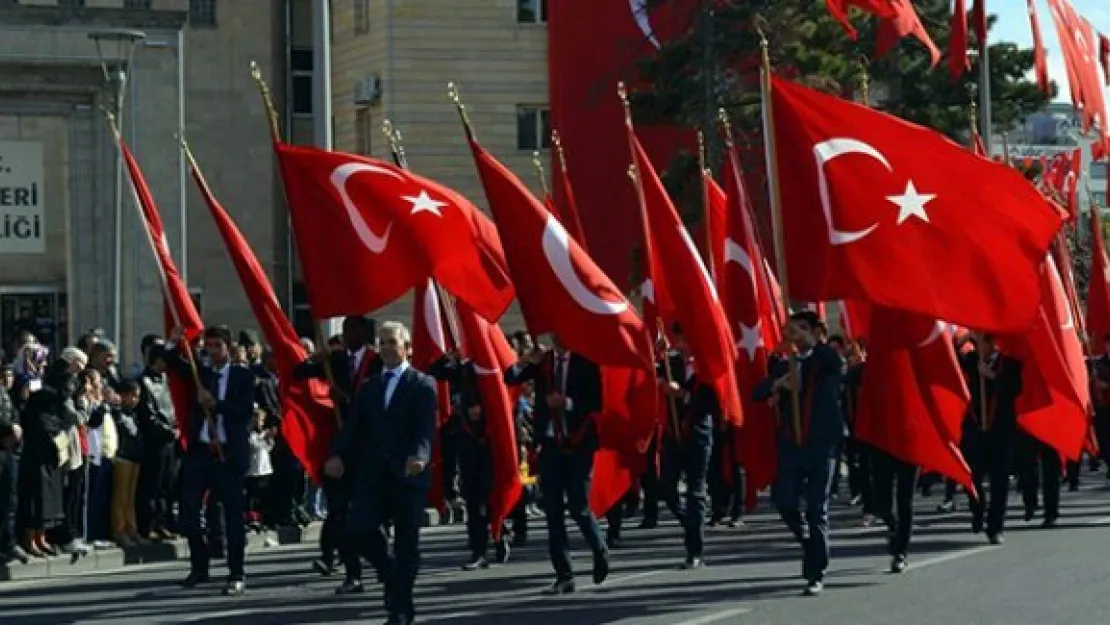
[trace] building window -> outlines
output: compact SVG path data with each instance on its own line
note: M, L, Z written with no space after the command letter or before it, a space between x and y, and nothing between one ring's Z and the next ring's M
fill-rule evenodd
M189 21L192 26L212 27L216 26L217 21L216 0L190 0L189 5Z
M291 52L291 78L293 106L293 115L311 115L313 111L313 50L309 48L293 48Z
M542 24L547 22L547 0L517 0L517 22L523 24Z
M1108 174L1108 164L1104 162L1091 162L1089 168L1089 177L1096 179L1106 179Z
M148 10L152 8L152 4L151 0L125 0L124 4L124 8L133 9Z
M532 151L549 148L551 131L550 110L547 106L524 105L517 105L518 149Z
M372 148L372 136L373 130L371 110L367 107L355 109L356 154L364 156L371 156Z
M1104 192L1092 192L1092 202L1096 205L1102 207L1107 207L1107 194Z
M199 288L189 288L189 295L193 302L194 306L199 314L203 317L203 290Z
M356 34L365 34L369 32L370 28L370 22L368 6L368 0L353 0L354 22L354 30Z

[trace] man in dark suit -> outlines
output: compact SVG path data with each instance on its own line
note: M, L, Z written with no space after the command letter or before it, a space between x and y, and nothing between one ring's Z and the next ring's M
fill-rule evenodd
M251 428L255 388L254 377L248 368L230 366L231 332L226 326L212 326L204 331L204 348L210 364L202 364L195 358L200 383L197 392L197 404L190 419L188 436L189 444L182 475L182 528L188 539L191 570L183 584L187 589L208 581L210 556L201 525L201 507L205 492L209 492L208 506L222 503L227 544L226 548L229 576L224 595L241 596L245 591L244 556L246 535L244 525L244 483L250 460L249 432ZM193 364L177 350L182 334L178 328L166 343L165 360L168 365L191 379ZM180 349L190 349L186 343Z
M139 378L141 397L137 410L138 423L142 432L143 454L139 475L138 496L138 527L140 536L155 539L169 539L174 537L169 529L173 508L171 493L174 483L177 479L177 466L176 448L178 437L178 428L166 370L167 366L164 357L164 343L160 337L150 341L145 352L145 367Z
M775 401L779 411L778 457L779 461L778 474L773 487L773 498L785 523L804 549L803 574L807 582L805 594L815 596L823 591L824 574L829 562L828 506L832 475L845 430L839 399L843 375L844 363L839 354L818 338L823 325L818 315L809 309L791 314L786 336L796 351L797 368L792 372L790 359L782 358L771 365L768 379L758 385L753 393L755 401ZM801 431L795 429L792 394L797 388ZM803 497L806 501L805 525L798 504Z
M342 349L330 350L326 347L295 368L294 377L298 379L314 378L328 380L324 362L330 367L332 379L331 395L345 422L355 397L364 384L382 371L382 362L372 345L374 339L375 323L371 317L349 316L343 320ZM335 554L339 553L345 568L345 581L336 590L337 594L363 593L361 561L355 550L345 544L347 520L352 479L358 473L354 465L356 458L343 458L348 466L344 477L338 479L325 476L322 486L324 490L328 508L320 538L321 558L313 563L314 570L325 576L333 574Z
M419 565L419 537L431 476L428 468L436 425L436 391L434 379L415 370L408 362L411 340L408 329L400 323L388 322L382 325L379 335L379 354L384 369L359 389L325 467L325 474L340 480L347 472L345 459L357 457L348 521L349 540L371 561L383 583L385 606L389 616L387 625L409 625L414 621L413 589ZM394 556L390 556L385 537L378 529L389 520L394 528Z
M568 513L580 528L593 554L593 579L596 584L602 583L610 573L609 552L588 502L594 456L598 444L594 416L602 409L602 386L600 368L594 363L561 347L556 337L553 351L534 350L528 360L512 366L505 374L505 382L510 385L533 382L537 399L534 431L540 446L538 464L549 537L549 553L557 579L544 593L554 595L575 592L564 513Z

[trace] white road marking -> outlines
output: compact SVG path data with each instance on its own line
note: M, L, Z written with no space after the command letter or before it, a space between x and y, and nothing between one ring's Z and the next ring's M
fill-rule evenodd
M918 561L912 561L908 570L909 571L968 557L997 549L997 547L990 545L986 545L949 553Z
M681 621L674 625L706 625L751 612L751 608L742 607L713 613L697 618Z
M602 584L589 586L583 589L583 591L596 591L601 590L630 581L662 574L670 571L665 569L663 570L652 570L608 579Z
M1110 517L1103 517L1105 518L1096 519L1086 522L1086 525L1095 526L1106 525L1110 524Z

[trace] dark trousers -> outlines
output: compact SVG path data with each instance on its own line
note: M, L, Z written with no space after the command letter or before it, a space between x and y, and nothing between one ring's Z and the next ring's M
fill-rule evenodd
M492 486L492 467L487 456L481 455L475 458L469 458L461 463L461 472L463 496L465 501L468 544L472 557L476 558L485 556L488 550L492 528L488 502L489 502ZM508 533L504 529L500 534L500 544L507 544L509 539Z
M728 517L737 520L741 518L744 503L745 489L745 475L741 466L736 460L738 456L732 451L734 438L731 430L721 431L717 429L707 472L707 481L711 512L711 519L716 522Z
M1015 442L1015 464L1018 474L1026 513L1031 516L1038 507L1038 489L1043 483L1044 495L1044 518L1054 520L1059 517L1059 509L1061 474L1061 463L1059 454L1052 448L1025 433L1019 433Z
M293 511L303 509L305 502L305 475L302 467L283 442L280 447L276 447L272 456L273 464L273 472L265 498L265 508L273 525L295 525L299 514Z
M788 528L803 547L803 575L810 582L822 581L829 562L829 532L828 519L829 497L832 474L836 464L836 447L823 448L816 443L801 449L791 446L779 445L779 469L772 493L776 506ZM799 504L804 497L806 504L804 524Z
M327 515L321 528L320 545L323 560L330 565L334 560L336 552L344 564L346 579L350 581L360 581L362 577L362 563L357 551L349 541L348 522L350 507L351 482L353 473L349 473L342 478L336 479L324 476L322 486L327 502Z
M708 436L703 437L693 434L678 443L668 436L663 438L663 453L661 461L660 486L663 499L684 529L684 542L688 558L701 558L704 545L704 528L708 509L707 480L712 443ZM679 479L684 475L686 483L686 501L680 501L678 490Z
M269 474L264 476L249 476L245 478L246 500L246 510L250 513L252 517L256 517L258 521L262 526L266 527L270 526L272 519L267 513L265 506L267 492L271 477Z
M113 467L112 459L102 458L99 465L90 465L88 476L89 483L87 513L87 538L91 541L105 541L110 540L109 520L111 501L111 490Z
M538 460L549 539L549 555L558 580L570 580L573 576L565 518L567 513L580 529L586 542L595 555L606 551L599 526L588 504L588 495L592 478L593 452L565 451L551 445L545 447L541 452Z
M88 460L86 458L81 468L67 472L64 490L65 514L65 523L68 528L70 540L81 538L85 535L85 521Z
M987 432L971 429L965 436L965 456L972 471L972 477L979 499L970 499L970 507L977 524L983 522L985 513L985 529L990 536L1004 531L1007 502L1009 491L1009 477L1012 459L1014 434L1003 430L994 430ZM989 494L983 490L984 478L989 478L990 482ZM987 507L984 509L983 498L987 494Z
M640 480L640 484L643 491L643 515L644 521L656 522L658 518L660 495L660 481L658 456L659 433L657 429L650 442L646 456L646 468Z
M0 554L8 553L17 543L19 534L16 522L18 506L18 484L19 454L10 450L2 450L0 454Z
M537 487L534 484L532 485L525 485L522 489L520 498L510 515L511 527L512 534L511 538L514 545L522 545L527 542L528 526L528 515L527 510L529 505L536 502Z
M181 524L189 545L191 572L198 575L207 575L209 571L210 554L201 525L201 508L205 492L209 492L207 505L211 507L217 503L222 504L226 538L226 552L230 580L245 580L244 565L245 540L244 515L244 474L226 462L221 462L213 456L209 447L198 443L192 446L184 464L182 480Z
M863 514L876 514L874 503L875 496L874 489L874 474L873 459L875 451L872 447L849 438L844 443L848 460L849 481L852 498L859 496Z
M402 483L393 476L388 475L375 485L377 492L369 494L370 505L360 505L359 510L348 518L348 542L372 563L383 586L383 596L386 608L392 615L403 614L414 617L413 590L420 563L419 538L427 495L427 489L414 488ZM386 536L381 527L391 521L393 529L393 555L389 553Z
M139 535L146 537L152 530L168 529L173 509L171 495L176 477L176 468L177 460L173 442L160 445L148 446L140 464L136 510Z
M875 514L882 519L890 531L889 549L890 555L906 557L913 527L913 500L918 474L918 468L879 450L871 450L871 467L873 472L874 486L873 494Z
M456 501L459 497L460 454L459 427L453 419L450 424L440 429L440 456L442 472L443 497L449 503Z

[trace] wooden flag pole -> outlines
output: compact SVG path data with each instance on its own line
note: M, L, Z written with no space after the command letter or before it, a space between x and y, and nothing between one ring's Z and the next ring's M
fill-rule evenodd
M774 109L772 101L772 70L769 54L769 45L761 25L756 25L760 41L762 67L761 74L764 133L764 138L775 241L776 262L784 304L790 301L790 292L785 250L785 243L776 144L774 134ZM791 400L792 422L797 446L802 446L801 412L799 386L801 381L797 371L798 364L796 350L791 349L789 355L789 370L787 374L792 382L790 394Z
M260 66L252 60L250 66L251 74L262 99L269 125L271 140L276 149L282 142L277 112L274 105L270 89L261 74ZM331 364L327 341L329 337L325 337L319 320L314 317L313 322L315 336L318 350L325 350L325 354L321 364L325 374L325 378L331 389L338 390L334 373ZM338 404L333 406L337 425L342 429L343 421L342 410ZM291 227L292 235L295 241L295 233ZM308 289L307 280L304 287ZM288 205L288 198L286 194L285 198ZM283 194L285 193L283 184Z
M551 199L552 203L554 203L554 198L549 187L546 172L538 151L534 151L532 157L532 162L538 178L544 196Z
M698 152L698 165L702 189L703 217L707 251L706 258L709 272L714 282L718 282L716 263L714 262L715 250L713 250L712 229L712 219L710 207L710 197L707 177L711 177L711 172L707 169L704 132L697 130Z
M986 380L981 371L977 372L978 386L980 397L979 406L980 418L979 423L980 431L984 432L988 431L988 408ZM978 106L973 96L970 101L969 116L969 128L971 133L972 149L976 150L976 139L979 135L977 116L977 112ZM986 365L987 361L981 340L976 340L976 349L980 365Z

